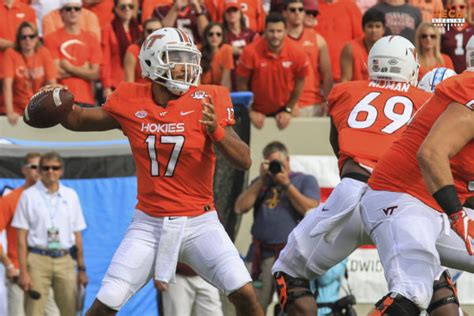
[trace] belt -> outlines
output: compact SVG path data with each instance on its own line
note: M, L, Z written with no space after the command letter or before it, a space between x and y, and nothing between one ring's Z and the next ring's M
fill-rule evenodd
M57 258L65 256L70 254L70 250L68 249L60 249L54 250L44 249L32 247L28 247L29 252L45 256L48 256L53 258Z

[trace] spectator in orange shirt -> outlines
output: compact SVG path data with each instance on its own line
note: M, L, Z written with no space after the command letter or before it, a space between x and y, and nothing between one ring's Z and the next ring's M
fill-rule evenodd
M38 91L44 85L56 83L57 74L49 51L41 45L36 28L31 22L22 22L17 31L15 44L15 48L10 48L5 52L2 65L4 74L3 83L3 94L6 114L11 125L15 125L19 117L22 115L27 104L32 95Z
M17 230L10 225L16 210L17 205L24 190L34 185L39 178L38 170L40 157L40 153L28 153L25 157L21 171L25 179L25 183L0 199L0 231L5 229L7 234L8 251L5 255L0 242L0 262L6 267L6 275L8 279L8 315L24 315L24 293L15 280L20 275L17 251Z
M326 108L326 98L332 88L333 82L327 44L323 37L312 29L305 28L303 22L304 22L305 8L302 0L285 0L283 14L287 21L288 25L288 37L292 42L297 43L303 47L308 57L309 67L308 75L305 80L305 84L301 95L297 105L294 109L295 111L294 116L302 116L306 117L319 116L323 116ZM317 10L314 6L308 9Z
M341 82L360 80L368 80L368 68L367 70L368 55L369 51L377 40L384 36L385 30L385 15L380 11L373 9L369 9L364 14L362 20L362 24L364 35L345 44L340 57Z
M254 101L249 113L252 124L258 129L263 128L265 116L274 116L279 129L284 129L289 125L294 107L296 106L302 92L309 67L305 51L301 46L292 42L286 37L287 33L286 21L281 14L274 12L267 15L264 36L245 48L240 58L237 70L237 87L239 91L252 91L254 95Z
M42 26L43 38L50 34L65 26L62 19L61 8L68 4L69 2L74 3L80 3L81 7L81 13L79 23L81 29L93 33L98 41L101 42L101 30L100 26L99 21L96 15L88 9L82 8L82 1L76 1L62 0L60 8L52 11L45 15L43 19Z
M224 20L223 24L224 32L224 42L232 46L233 52L234 64L235 66L245 46L254 41L259 36L256 32L246 26L246 20L243 14L239 0L229 0L225 2ZM237 81L236 69L234 68L231 72L232 91L236 91L236 79Z
M221 85L226 87L231 91L231 71L234 67L232 48L230 45L224 43L223 36L224 31L222 25L218 23L211 22L205 27L201 51L202 53L201 64L203 71L201 79L201 83L204 84Z
M106 99L118 85L125 79L124 68L124 59L127 48L131 43L135 42L139 39L141 31L138 22L133 16L133 11L135 7L133 0L114 0L114 11L115 17L111 24L107 25L103 31L102 36L103 62L101 70L101 78L104 89L103 94Z
M80 28L81 5L81 0L63 0L64 4L60 10L61 17L65 26L45 37L45 44L52 54L59 77L59 83L66 86L75 96L76 104L83 106L91 106L95 105L95 99L93 95L92 86L93 81L99 79L99 66L102 62L102 54L100 44L92 33L85 31Z
M416 48L419 58L420 66L418 76L419 81L428 72L434 68L443 67L454 69L454 66L449 56L445 54L441 53L440 42L440 34L437 28L432 23L425 22L421 23L416 32Z
M341 77L340 70L340 56L343 46L348 42L358 37L363 36L362 27L362 16L359 9L353 0L318 0L320 14L317 19L316 31L324 37L328 44L333 76L335 82L339 82Z
M140 63L138 58L141 46L146 37L152 33L156 30L162 28L162 24L157 18L153 18L146 20L143 24L143 29L142 34L139 40L129 46L126 51L124 59L125 82L133 82L144 83L148 81L142 77Z

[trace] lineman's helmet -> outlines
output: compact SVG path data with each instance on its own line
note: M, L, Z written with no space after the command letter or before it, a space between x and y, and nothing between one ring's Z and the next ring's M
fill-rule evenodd
M419 66L418 59L414 45L408 40L400 36L391 35L383 37L374 44L369 53L368 60L368 67L369 79L374 80L385 80L399 82L406 82L416 86Z

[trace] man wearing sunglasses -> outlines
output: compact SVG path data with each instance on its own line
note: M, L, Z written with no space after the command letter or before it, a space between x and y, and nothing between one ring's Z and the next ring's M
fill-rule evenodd
M300 97L309 69L306 53L302 47L287 38L287 23L285 19L280 13L272 12L266 17L265 34L250 45L246 46L241 55L237 69L237 90L242 91L252 91L254 95L254 101L249 113L250 120L257 129L263 128L265 117L274 117L278 127L281 131L288 126L293 115L293 111Z
M64 164L60 155L54 151L42 155L39 161L39 172L40 180L24 191L19 201L15 215L12 222L12 226L18 229L17 237L19 266L20 266L19 283L24 291L35 290L41 294L40 298L35 300L25 295L25 315L44 315L49 293L49 287L53 288L55 302L59 309L61 315L76 315L76 297L78 285L85 286L88 282L84 263L81 231L86 228L85 222L77 193L70 188L63 185L60 181L64 171ZM74 245L77 249L77 264L71 256L70 251Z
M23 305L24 299L23 291L14 280L18 277L20 272L17 251L17 235L16 231L11 225L12 220L19 200L23 192L28 188L35 184L39 178L38 167L39 166L40 154L31 152L24 157L21 171L25 180L24 184L0 199L0 231L6 230L7 235L8 251L5 253L0 243L0 261L4 266L6 271L8 290L8 311L7 315L13 315L24 316L24 309Z
M62 0L62 4L60 13L64 26L56 31L45 36L45 45L50 51L55 63L59 76L59 83L66 86L74 93L77 104L86 107L90 107L95 105L95 98L90 84L95 80L99 79L99 66L102 62L102 50L99 42L93 34L81 28L80 18L82 13L82 0Z
M291 41L300 45L303 47L308 57L309 67L308 75L305 80L305 84L297 106L295 108L295 116L306 117L319 116L323 116L326 108L326 99L333 85L331 66L327 44L324 38L313 29L304 27L304 22L306 11L317 12L317 2L314 2L313 7L305 6L304 0L285 0L283 14L288 23L288 37Z

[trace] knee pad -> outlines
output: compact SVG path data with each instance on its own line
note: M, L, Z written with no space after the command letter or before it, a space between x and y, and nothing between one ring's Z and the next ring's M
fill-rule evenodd
M446 269L441 276L439 280L434 282L433 291L433 297L437 290L444 288L448 289L453 293L440 299L435 302L431 302L427 310L430 314L434 310L444 305L451 304L456 304L459 308L459 302L456 289L451 279L449 272Z
M117 279L109 280L103 282L101 288L100 288L96 298L105 305L110 308L117 311L121 309L134 293L132 292L127 283L121 280Z
M374 312L368 315L371 316L381 316L385 315L394 316L398 316L402 315L407 316L418 316L420 313L420 309L410 300L397 293L389 293L380 300L375 304L376 308Z
M286 312L286 305L293 303L296 299L307 296L314 296L310 289L309 281L304 279L291 277L283 272L276 272L274 275L279 301L279 303L281 310ZM293 289L298 288L298 291Z

